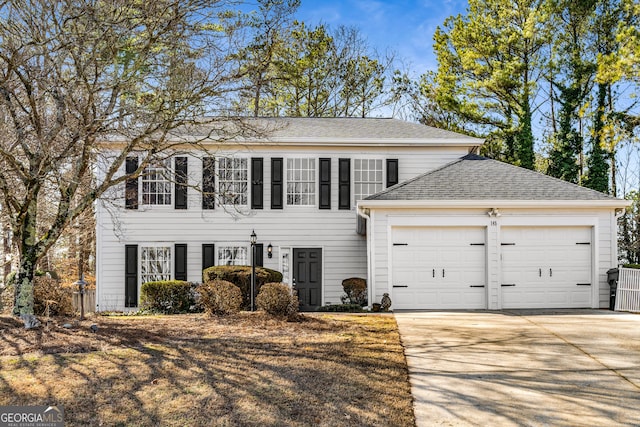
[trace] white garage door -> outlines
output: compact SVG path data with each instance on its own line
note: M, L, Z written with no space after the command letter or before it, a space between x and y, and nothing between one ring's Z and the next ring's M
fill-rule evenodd
M592 295L591 262L591 227L504 227L501 231L502 273L501 287L503 308L574 308L591 307Z
M398 309L486 309L486 266L485 227L399 227L392 230L392 308Z

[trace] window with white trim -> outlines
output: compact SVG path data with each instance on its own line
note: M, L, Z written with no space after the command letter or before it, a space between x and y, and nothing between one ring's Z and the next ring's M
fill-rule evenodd
M287 161L287 204L297 206L315 206L316 202L316 163L315 159L303 158L289 158Z
M219 158L219 191L221 204L226 205L246 205L248 198L248 163L246 158Z
M142 246L140 253L140 272L141 282L144 283L154 281L171 280L171 247L157 246L150 246L146 247Z
M361 200L384 189L383 176L383 163L382 159L354 159L354 193L355 201Z
M247 248L246 246L219 246L217 249L217 261L216 265L248 265Z
M172 183L169 174L171 170L169 166L170 162L165 162L165 164L147 166L141 178L142 186L142 204L147 205L171 205L172 201Z

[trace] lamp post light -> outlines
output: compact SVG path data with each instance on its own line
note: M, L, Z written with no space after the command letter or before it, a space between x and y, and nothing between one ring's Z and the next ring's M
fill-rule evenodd
M256 277L255 270L256 252L256 248L257 236L254 229L250 236L250 240L252 252L251 263L252 268L251 275L251 312L255 311L255 297Z
M81 273L79 280L75 282L79 289L80 301L81 311L80 320L84 320L85 319L84 312L84 298L86 282L84 279L84 275L85 274Z

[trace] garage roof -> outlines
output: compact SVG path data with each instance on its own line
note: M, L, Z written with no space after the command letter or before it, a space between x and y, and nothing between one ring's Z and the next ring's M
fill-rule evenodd
M473 154L469 154L456 161L437 169L396 185L366 198L365 200L391 201L396 200L412 201L461 200L502 200L509 201L532 200L613 201L620 200L600 192L573 184L533 171Z

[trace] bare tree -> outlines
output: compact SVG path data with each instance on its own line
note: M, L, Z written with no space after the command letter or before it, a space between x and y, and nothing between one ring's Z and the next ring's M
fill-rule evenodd
M28 319L33 313L33 279L35 267L68 226L109 189L142 172L146 166L175 146L175 130L204 116L225 112L227 94L234 89L226 65L229 43L216 18L225 6L222 0L157 0L144 2L80 0L9 0L0 3L0 178L0 195L19 253L19 270L17 275L14 313ZM137 170L121 175L127 155L135 152L140 158Z

